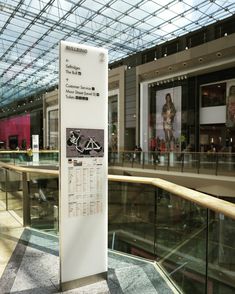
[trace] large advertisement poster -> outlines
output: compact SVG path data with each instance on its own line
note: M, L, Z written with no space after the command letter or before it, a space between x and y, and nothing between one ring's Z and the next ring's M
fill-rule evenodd
M226 105L227 103L226 112L226 126L229 127L235 127L235 80L231 81L230 80L227 84L227 98Z
M179 87L174 87L162 90L156 91L156 137L160 142L163 147L164 145L166 150L175 150L177 143L180 147L181 125L181 103L182 91L181 86L177 86Z

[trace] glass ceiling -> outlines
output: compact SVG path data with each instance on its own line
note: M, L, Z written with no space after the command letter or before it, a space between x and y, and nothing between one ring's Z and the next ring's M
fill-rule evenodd
M0 106L29 95L33 95L39 91L58 84L58 44L60 40L65 40L89 45L105 47L109 50L109 59L110 63L142 50L149 48L233 15L235 11L235 0L229 0L110 0L30 0L1 0L0 5Z

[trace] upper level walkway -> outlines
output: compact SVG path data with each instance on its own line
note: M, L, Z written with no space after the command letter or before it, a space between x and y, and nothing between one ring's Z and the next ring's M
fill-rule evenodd
M142 152L138 154L134 152L123 152L119 153L109 153L109 174L126 175L148 177L157 177L187 187L215 196L222 197L235 197L235 182L234 178L235 174L235 154L231 153L166 153L157 155L152 152L150 153Z

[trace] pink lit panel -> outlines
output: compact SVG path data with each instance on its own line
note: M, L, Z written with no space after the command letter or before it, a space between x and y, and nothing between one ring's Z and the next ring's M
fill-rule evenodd
M13 117L1 120L0 121L0 141L6 142L6 148L10 147L9 146L9 137L12 136L18 136L18 142L20 149L22 144L22 140L25 139L26 141L26 147L29 148L30 146L30 114L25 114L25 115Z

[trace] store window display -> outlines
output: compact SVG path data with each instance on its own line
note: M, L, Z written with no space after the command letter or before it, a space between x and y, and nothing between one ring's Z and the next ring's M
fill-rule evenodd
M108 133L109 135L108 140L109 150L113 152L117 152L118 150L118 105L118 96L116 95L109 97L108 108Z
M167 93L165 97L166 102L165 103L162 108L163 127L163 128L165 135L165 141L168 149L170 149L171 144L175 141L173 125L175 116L176 114L176 110L173 102L172 101L171 94L169 93Z
M235 84L229 87L229 95L227 99L227 126L230 127L235 127Z

